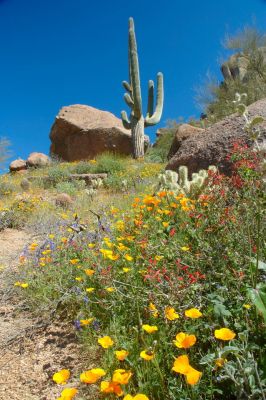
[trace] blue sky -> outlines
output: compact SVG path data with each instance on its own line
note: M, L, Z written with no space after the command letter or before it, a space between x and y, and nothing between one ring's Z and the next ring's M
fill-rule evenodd
M0 136L8 137L12 143L13 158L19 156L23 158L33 151L49 152L49 131L56 115L62 106L79 103L107 110L119 117L121 109L127 109L123 99L124 91L120 82L128 77L127 52L128 18L133 15L137 36L143 96L146 100L147 83L149 79L155 79L157 71L163 71L165 79L165 102L163 116L159 125L146 131L153 139L157 128L164 125L168 119L176 119L180 116L186 118L200 115L194 100L194 88L202 82L208 70L220 78L219 61L227 55L220 44L226 32L230 34L255 20L258 28L265 29L266 13L266 2L262 0L223 0L223 2L212 0L133 0L101 0L95 1L83 0L0 0Z

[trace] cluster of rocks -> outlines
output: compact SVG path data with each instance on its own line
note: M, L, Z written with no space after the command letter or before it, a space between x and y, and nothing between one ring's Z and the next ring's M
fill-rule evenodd
M10 173L11 172L19 172L23 173L24 172L29 168L38 168L48 166L50 163L50 158L46 155L42 153L34 152L29 155L29 157L25 160L21 159L17 159L11 162L9 166Z

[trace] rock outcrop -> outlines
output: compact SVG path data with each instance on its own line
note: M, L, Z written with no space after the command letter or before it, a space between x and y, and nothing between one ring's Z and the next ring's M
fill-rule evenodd
M204 129L192 126L193 125L185 124L181 124L177 129L170 149L167 158L170 159L176 154L183 142L192 136L192 137L200 133L204 132Z
M241 141L250 145L251 143L249 136L244 127L245 123L243 116L237 114L233 114L200 133L191 136L184 141L174 156L170 160L166 168L174 171L178 171L179 166L184 165L188 167L189 173L197 172L201 169L206 169L211 165L217 166L221 172L230 175L232 171L232 166L227 157L230 153L233 143ZM258 115L262 116L265 120L259 125L262 137L266 139L266 98L254 103L247 108L251 117Z
M90 106L82 105L71 105L61 109L51 129L50 136L51 143L50 153L66 161L72 161L90 159L103 152L108 151L126 155L132 154L131 133L123 127L121 120L109 112L99 110ZM148 140L146 136L146 145Z
M16 159L10 163L9 168L10 172L12 172L25 171L27 168L27 164L25 160L21 159Z
M46 155L43 153L34 152L30 154L27 160L27 165L30 167L36 167L34 168L44 167L50 164L50 158Z

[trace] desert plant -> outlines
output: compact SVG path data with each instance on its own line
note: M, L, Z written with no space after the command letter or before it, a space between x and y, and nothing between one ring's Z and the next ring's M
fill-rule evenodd
M131 108L130 118L128 118L126 111L122 111L121 115L123 124L126 129L131 129L133 149L133 154L134 158L142 158L144 155L144 127L153 126L159 122L162 114L164 93L163 86L163 77L162 73L157 73L157 94L155 112L154 109L154 83L151 79L148 84L148 108L146 117L143 116L141 91L140 82L139 66L137 50L137 46L134 28L134 22L132 17L129 20L129 82L123 80L123 86L127 92L124 96L125 103Z
M163 173L159 175L159 184L157 187L158 190L168 190L172 191L176 193L181 193L187 196L192 196L200 193L204 187L207 181L208 175L208 171L216 172L216 166L209 166L208 170L201 170L197 173L192 173L192 180L189 180L188 175L188 168L185 166L180 166L178 172L178 173L174 171L168 170Z
M123 171L124 169L125 157L124 157L120 155L106 152L101 154L97 157L96 162L93 166L92 171L94 173L103 173L112 174L116 172Z
M85 161L81 161L75 165L71 168L71 173L82 174L87 174L92 172L92 164L89 162Z
M69 179L69 172L62 169L61 169L59 165L56 165L48 169L48 180L50 185L55 186L57 183L65 181Z
M227 36L223 43L226 50L233 51L236 58L240 57L245 65L245 74L244 78L237 75L232 76L233 65L231 65L232 60L227 61L222 68L226 71L227 78L221 83L212 77L208 76L207 80L203 86L196 89L196 101L201 108L206 112L209 122L215 122L233 113L235 109L232 101L234 100L236 92L241 93L245 92L247 95L245 101L247 105L251 104L256 101L266 96L266 67L264 49L266 42L266 36L253 27L243 27L245 28L233 36Z
M0 185L0 196L4 196L12 194L15 190L16 189L13 183L9 182L1 182Z

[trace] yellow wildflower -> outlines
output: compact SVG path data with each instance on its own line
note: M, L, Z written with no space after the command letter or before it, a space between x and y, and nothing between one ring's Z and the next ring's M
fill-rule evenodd
M91 384L95 383L102 377L106 375L106 373L103 369L99 368L95 368L95 369L88 370L80 374L80 381L83 383Z
M98 343L104 348L106 349L112 346L113 346L114 343L112 339L108 336L104 336L104 337L98 339Z
M87 276L92 276L95 272L95 270L91 269L85 269L84 272L85 272Z
M129 272L131 269L132 268L124 267L123 270L125 273Z
M125 350L118 350L116 351L115 352L116 358L120 361L124 361L127 356L128 356L129 352Z
M70 376L70 371L66 369L62 369L54 374L52 378L54 382L58 384L62 384L62 385L66 383Z
M102 381L100 387L100 391L103 393L113 393L119 396L123 395L123 391L120 385L117 383L110 381Z
M128 394L122 399L125 400L149 400L149 399L146 395L142 394L138 394L134 396L132 396L129 394Z
M149 361L153 359L154 359L155 355L153 351L149 350L143 350L142 352L141 350L140 357L147 361Z
M106 291L111 293L116 291L116 288L112 287L108 287L104 289L106 290Z
M73 266L74 265L78 263L79 261L79 259L75 258L77 259L71 259L70 262Z
M91 287L90 288L86 288L86 292L89 293L93 293L91 292L95 291L95 288Z
M215 338L222 340L227 341L234 339L236 335L233 331L227 328L220 328L222 329L215 330L214 334Z
M132 373L131 371L127 371L123 369L118 369L114 371L112 379L112 382L123 385L128 384L129 381L132 375Z
M156 307L153 303L150 303L149 306L149 310L153 316L153 317L157 318L159 315L159 313Z
M166 307L164 312L165 314L165 316L168 320L172 321L179 318L178 312L177 314L175 310L173 307L168 306L169 307Z
M142 329L146 332L149 333L153 333L157 331L158 331L158 327L156 326L152 326L147 324L143 324L145 325L142 325Z
M128 254L127 254L123 257L128 261L132 261L133 259L133 257Z
M65 388L61 393L59 398L56 400L72 400L78 392L79 391L75 388Z
M190 248L186 246L182 246L184 247L181 247L181 250L185 252L190 250Z
M185 316L189 318L196 319L202 316L202 314L199 310L195 308L192 308L185 311Z
M194 335L190 335L183 332L181 332L176 335L176 339L172 342L179 348L189 348L193 346L196 342L196 336Z
M93 322L94 318L92 317L93 318L86 319L82 319L79 321L81 326L85 326L91 324Z

